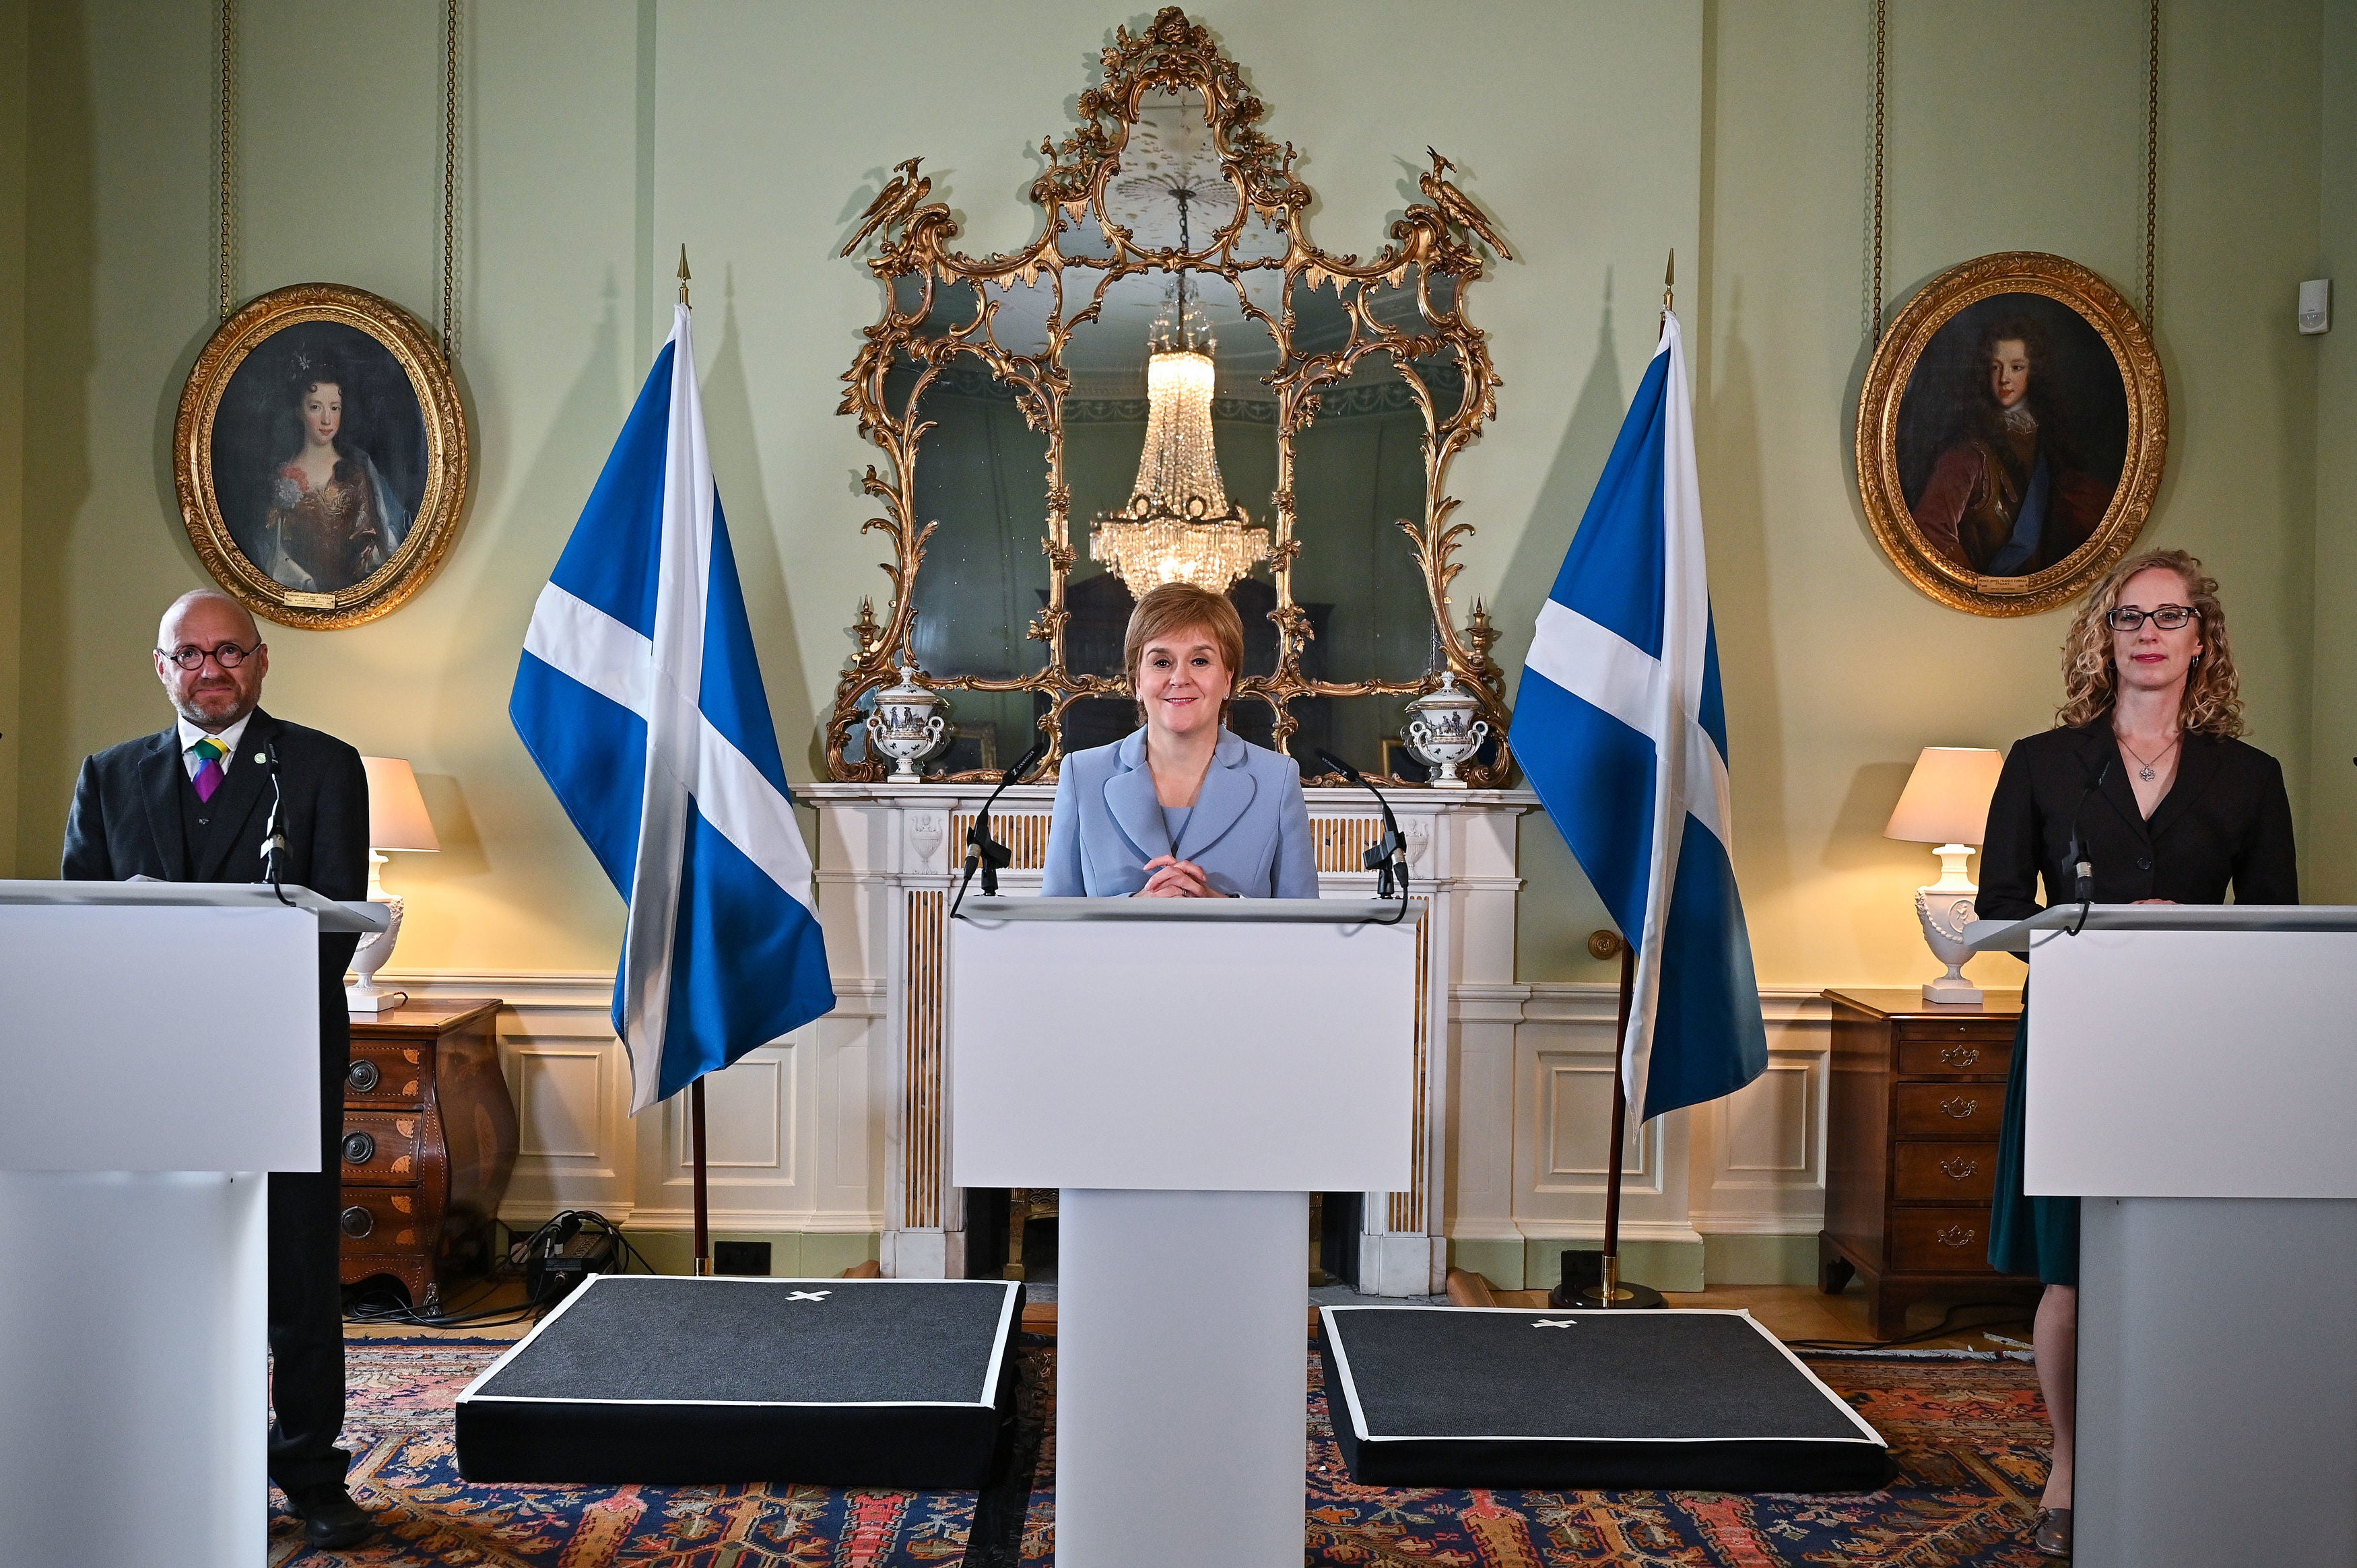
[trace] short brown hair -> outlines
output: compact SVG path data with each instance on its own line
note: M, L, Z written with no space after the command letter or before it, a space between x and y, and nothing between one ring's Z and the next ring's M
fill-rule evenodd
M1178 581L1156 586L1138 600L1128 623L1125 644L1125 671L1135 693L1137 688L1140 663L1146 643L1194 627L1206 629L1218 650L1232 682L1240 673L1243 660L1243 629L1240 614L1227 596Z
M2083 603L2069 631L2062 651L2066 697L2057 714L2058 724L2075 727L2093 723L2112 709L2118 690L2113 636L2105 618L2116 606L2126 583L2141 572L2157 568L2171 571L2186 583L2191 607L2199 613L2200 649L2183 692L2179 717L2182 730L2232 738L2244 733L2238 682L2216 580L2206 575L2200 561L2183 550L2147 551L2126 559L2112 569Z

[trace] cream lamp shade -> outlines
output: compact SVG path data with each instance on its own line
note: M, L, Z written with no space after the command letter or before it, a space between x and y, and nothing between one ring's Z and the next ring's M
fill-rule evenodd
M363 757L370 800L369 844L373 851L438 852L440 846L409 761L399 758Z
M1889 839L1933 844L1981 845L1984 837L1988 807L2004 759L1998 751L1982 748L1931 746L1923 748L1883 834Z
M1963 932L1975 917L1977 890L1965 871L1971 849L1984 842L1990 801L2002 767L2002 754L1986 748L1924 747L1884 832L1887 838L1933 845L1943 871L1939 880L1917 889L1916 908L1927 944L1947 969L1943 975L1921 987L1927 1004L1979 1005L1984 993L1961 973L1962 965L1973 956Z

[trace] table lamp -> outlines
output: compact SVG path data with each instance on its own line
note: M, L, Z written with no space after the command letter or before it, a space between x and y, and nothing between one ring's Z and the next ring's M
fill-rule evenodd
M403 758L363 757L370 798L369 827L370 873L366 899L387 906L391 917L384 931L363 937L350 964L356 979L345 987L349 1012L356 1015L373 1015L398 1006L406 1000L406 993L378 988L373 978L390 959L402 927L404 907L402 897L385 893L379 875L388 852L439 852L438 840L427 813L410 763Z
M1977 888L1965 873L1968 856L1983 842L1989 803L2003 763L2002 754L1987 748L1924 747L1885 830L1886 838L1932 844L1943 868L1939 880L1917 889L1916 907L1928 946L1947 969L1944 975L1921 986L1922 1000L1932 1004L1977 1004L1984 993L1963 976L1960 968L1973 954L1964 939L1964 928L1975 919Z

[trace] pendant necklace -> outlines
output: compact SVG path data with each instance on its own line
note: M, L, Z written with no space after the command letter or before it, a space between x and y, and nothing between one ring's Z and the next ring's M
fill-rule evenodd
M2138 775L2140 779L2149 782L2156 779L2158 763L2168 757L2169 753L2181 742L2181 733L2162 748L2158 757L2147 759L2128 744L2124 734L2115 730L2115 736L2121 745L2140 765Z

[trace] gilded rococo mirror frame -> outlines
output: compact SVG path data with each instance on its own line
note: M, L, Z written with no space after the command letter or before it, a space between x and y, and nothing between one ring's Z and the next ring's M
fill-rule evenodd
M951 248L960 227L910 158L875 199L842 254L875 240L877 252L866 263L884 287L885 307L847 372L841 407L884 455L866 470L864 488L885 510L863 525L890 541L891 600L882 620L863 602L824 740L830 778L880 780L889 762L845 755L870 694L892 684L911 643L914 588L934 523L919 520L915 472L928 422L917 413L926 391L962 355L972 354L1012 391L1025 423L1049 441L1043 548L1050 564L1047 599L1027 634L1047 647L1043 669L1010 677L922 674L930 687L952 692L1031 693L1046 698L1047 779L1061 756L1065 712L1081 698L1132 696L1126 679L1073 671L1066 658L1067 579L1075 562L1063 442L1064 400L1072 386L1063 354L1075 328L1100 317L1108 287L1125 275L1186 269L1235 285L1243 314L1273 335L1279 364L1264 381L1275 395L1277 435L1273 559L1278 653L1273 674L1239 674L1235 699L1268 702L1280 748L1298 725L1286 704L1296 698L1422 694L1438 687L1445 671L1479 696L1495 749L1458 772L1473 787L1502 787L1511 773L1502 673L1490 655L1496 634L1479 602L1462 630L1451 614L1448 588L1462 567L1453 557L1471 525L1450 521L1459 502L1444 492L1448 466L1495 415L1498 378L1484 333L1464 317L1464 289L1486 271L1477 241L1512 260L1484 213L1447 177L1453 166L1437 153L1418 184L1427 201L1408 205L1372 259L1327 252L1309 242L1302 220L1313 196L1295 173L1296 148L1273 142L1259 127L1265 107L1206 28L1167 6L1139 36L1119 28L1103 56L1103 82L1080 95L1078 127L1039 149L1048 166L1028 191L1044 220L1038 238L1019 251L972 259ZM1296 553L1293 440L1318 416L1321 394L1376 354L1389 356L1424 417L1424 516L1402 521L1425 582L1433 624L1436 668L1420 681L1325 682L1305 676L1301 659L1313 628L1291 592ZM1107 209L1106 194L1147 93L1197 93L1223 172L1238 192L1233 216L1195 248L1147 248ZM1052 286L1043 348L1012 353L993 334L1000 289ZM1323 352L1305 352L1295 341L1297 285L1334 289L1350 319L1347 342ZM970 321L928 335L937 285L974 285L981 307ZM1376 290L1399 288L1412 269L1422 331L1411 334L1369 310ZM1092 218L1111 251L1071 261L1059 240ZM1238 281L1254 271L1283 274L1277 312L1256 307ZM1240 256L1239 242L1254 217L1284 239L1283 255ZM1445 356L1462 372L1455 406L1414 365ZM912 388L896 404L886 386L896 363L916 367ZM1083 299L1066 296L1067 268L1097 278ZM996 779L991 769L942 775L952 781Z

